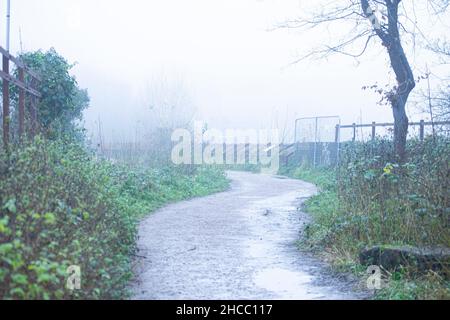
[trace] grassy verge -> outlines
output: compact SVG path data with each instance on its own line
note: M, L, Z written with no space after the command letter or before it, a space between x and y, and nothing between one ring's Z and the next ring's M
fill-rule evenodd
M203 166L187 171L183 168L174 166L159 168L148 168L135 166L104 164L110 167L110 176L116 187L118 196L117 200L128 207L134 217L140 218L167 204L184 200L191 198L204 196L225 190L230 186L223 170L213 166Z
M228 182L223 172L213 167L201 167L188 170L176 167L154 169L113 164L97 159L78 144L67 141L49 141L38 138L22 147L13 147L9 153L0 150L0 299L119 299L126 296L126 286L131 274L131 257L135 249L137 222L143 216L168 203L224 190L228 187ZM81 267L82 290L71 291L66 289L66 281L68 277L68 267L74 265Z
M315 184L322 190L318 195L309 199L305 204L306 211L313 217L312 223L308 227L305 235L300 244L302 248L313 251L339 271L351 272L361 279L367 279L365 267L359 264L358 254L363 247L374 245L405 244L409 245L418 244L414 238L395 239L384 234L385 230L381 224L390 225L390 231L399 234L403 233L404 224L394 225L388 220L378 220L378 210L367 205L365 209L355 214L351 211L355 209L355 204L349 204L346 195L340 192L336 171L331 169L284 168L280 173ZM374 299L399 299L403 300L416 299L450 299L450 283L442 277L432 272L422 276L412 276L406 269L386 274L387 284L384 288L375 293ZM401 210L397 201L392 208L387 208L389 215L395 208ZM354 194L361 192L353 189ZM361 280L361 285L364 285L365 280ZM434 228L430 224L427 228ZM350 188L347 192L353 192ZM398 219L392 214L393 218Z

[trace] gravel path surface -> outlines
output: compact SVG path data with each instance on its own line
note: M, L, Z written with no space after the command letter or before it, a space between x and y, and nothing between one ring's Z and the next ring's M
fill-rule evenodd
M223 193L170 205L154 213L142 221L140 226L138 245L140 258L136 258L135 277L131 285L134 299L256 299L360 299L363 295L352 291L353 283L348 280L335 278L322 263L309 255L299 251L296 246L300 232L309 218L297 209L304 200L317 192L315 186L298 180L286 179L274 176L241 172L229 172L228 176L232 181L230 190Z

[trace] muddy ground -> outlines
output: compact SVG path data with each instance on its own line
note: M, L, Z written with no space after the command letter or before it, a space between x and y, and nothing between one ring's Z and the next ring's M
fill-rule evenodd
M203 198L195 199L167 206L143 220L140 225L138 245L139 250L135 268L135 278L132 283L133 299L256 299L361 299L367 297L364 293L354 291L355 282L345 277L338 277L324 264L310 255L299 251L296 244L300 236L300 232L308 221L308 216L298 209L303 201L318 192L314 185L297 180L287 179L269 175L240 172L229 172L228 175L232 182L229 191Z

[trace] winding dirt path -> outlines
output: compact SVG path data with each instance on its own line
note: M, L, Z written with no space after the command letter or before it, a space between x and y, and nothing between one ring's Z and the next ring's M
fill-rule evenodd
M299 251L296 246L300 231L307 221L307 216L296 209L303 200L317 193L315 186L301 181L267 175L238 172L229 172L228 176L232 181L231 189L223 193L170 205L145 218L140 225L138 245L140 258L136 261L135 278L131 286L134 299L256 299L358 299L363 297L352 291L352 283L346 280L336 278L329 274L328 269L317 260Z

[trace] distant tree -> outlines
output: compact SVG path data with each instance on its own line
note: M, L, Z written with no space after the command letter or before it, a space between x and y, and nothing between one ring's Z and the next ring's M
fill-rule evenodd
M149 155L155 163L164 163L170 160L173 145L171 141L171 136L175 129L184 128L191 128L196 111L192 96L188 86L182 78L170 76L165 74L159 74L145 84L142 94L142 103L146 111L142 117L144 128L144 132L143 137L149 151Z
M410 95L416 84L413 72L402 43L402 36L406 34L413 35L418 32L411 30L407 30L406 26L417 23L409 18L410 12L406 12L405 6L400 6L402 0L342 0L340 1L322 1L318 8L318 12L309 17L297 19L286 23L281 27L310 29L322 25L329 25L335 23L348 24L349 28L343 37L336 43L310 52L298 61L310 57L322 58L334 53L339 53L356 58L362 56L369 47L370 42L376 37L386 49L389 57L391 66L396 76L397 86L385 93L385 97L392 107L395 125L394 132L394 142L396 152L400 159L405 159L406 153L406 144L409 122L406 112L406 104ZM449 0L427 0L429 5L436 14L445 11L449 5ZM360 44L363 48L355 53L348 51L349 47L353 47Z
M156 128L175 129L189 127L196 112L189 89L186 84L182 79L173 79L164 75L160 75L147 84L144 94L144 102L151 114L151 117L153 121L152 127Z
M438 91L435 95L429 97L430 108L434 119L445 121L450 121L450 74L448 77L442 80L442 84ZM450 43L447 41L437 41L430 45L429 49L438 55L441 59L441 64L450 64Z
M433 109L434 119L441 121L450 121L450 85L447 84L446 89L441 89L438 94L433 100L434 104L433 105Z
M46 52L40 51L24 53L20 57L30 68L34 70L40 75L42 80L38 85L38 89L42 95L37 106L39 123L46 131L49 136L61 134L74 134L79 131L78 122L82 120L83 112L89 105L90 100L88 95L87 90L80 89L75 78L70 72L74 65L68 63L66 59L57 53L53 48Z

